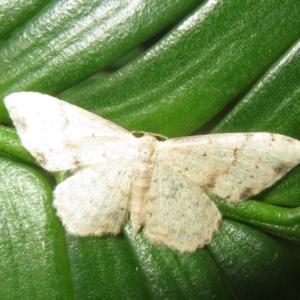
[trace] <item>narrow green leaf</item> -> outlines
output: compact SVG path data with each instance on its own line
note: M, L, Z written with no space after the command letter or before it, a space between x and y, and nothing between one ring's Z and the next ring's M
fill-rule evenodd
M232 219L255 225L255 227L272 234L294 243L300 246L300 207L294 208L287 208L279 207L255 201L249 200L240 204L232 205L227 204L225 201L214 199L214 201L222 212L223 215Z
M52 188L48 182L39 172L32 168L0 156L0 258L0 298L5 300L26 299L73 299L72 283L70 275L64 231L56 216L52 204Z
M13 156L15 158L31 163L35 163L35 159L32 156L23 146L17 134L15 129L7 127L1 126L0 127L0 152L9 156Z
M247 226L228 220L224 220L219 232L208 247L218 265L227 279L233 291L238 299L248 300L259 299L272 299L276 300L289 299L298 299L300 294L299 277L300 279L300 261L287 250L276 242L271 238L260 232Z
M161 1L157 0L137 1L126 0L120 1L111 0L97 1L89 1L57 0L52 2L47 7L7 41L0 49L0 121L9 122L8 114L2 102L4 96L14 91L31 90L53 94L64 90L94 74L124 55L132 49L170 24L186 14L198 4L200 0L187 0Z
M151 287L148 283L128 244L122 235L115 237L92 237L82 238L74 236L67 236L68 246L68 253L70 261L70 265L74 289L74 295L76 299L119 299L120 297L124 299L151 299Z
M150 243L143 238L141 234L135 235L131 230L130 226L126 226L124 232L126 237L131 244L141 268L150 283L152 287L152 299L233 299L234 297L231 290L219 269L211 257L207 249L201 249L193 253L180 253L164 246L157 246Z
M168 136L177 136L189 134L198 128L214 116L249 85L257 79L273 61L278 59L300 36L300 5L298 0L277 1L275 6L273 0L258 1L236 0L229 1L207 1L152 48L139 58L113 74L78 90L61 95L62 98L111 120L130 130L142 130L162 134Z
M300 139L299 121L300 109L300 39L266 72L266 73L255 85L230 113L219 123L213 131L215 133L233 132L236 131L240 132L263 131L278 133L291 136Z
M0 39L4 38L19 26L33 16L39 11L46 5L51 1L47 0L20 0L16 1L1 1L0 6Z

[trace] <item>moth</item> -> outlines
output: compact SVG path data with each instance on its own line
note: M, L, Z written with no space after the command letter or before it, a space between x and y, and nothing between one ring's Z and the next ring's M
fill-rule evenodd
M182 252L191 252L209 243L220 225L221 213L208 195L214 194L232 204L240 202L258 193L273 184L300 162L300 141L281 135L268 133L234 133L192 136L159 141L155 134L147 133L139 138L108 120L50 96L34 92L19 92L8 95L4 101L21 140L26 149L32 154L43 168L51 172L70 170L73 174L57 186L54 192L54 206L60 219L69 233L81 236L118 234L130 214L132 229L136 234L143 226L143 233L153 243L166 245Z

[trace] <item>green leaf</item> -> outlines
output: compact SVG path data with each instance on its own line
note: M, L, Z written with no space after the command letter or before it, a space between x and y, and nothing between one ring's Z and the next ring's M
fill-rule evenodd
M32 156L22 145L18 136L16 132L13 128L3 127L5 126L0 126L0 154L8 156L12 156L16 159L18 159L29 162L34 164L35 160Z
M163 299L167 298L174 299L192 299L196 298L207 299L213 298L232 299L232 295L225 280L206 249L192 254L180 255L176 252L162 247L158 248L143 240L140 235L134 236L128 225L125 230L125 237L103 239L70 237L68 239L70 261L74 278L75 295L78 300L84 297L118 299L121 290L125 299ZM99 280L102 286L99 290Z
M242 92L266 70L270 64L280 57L300 36L300 7L298 1L278 2L274 7L274 1L232 1L208 1L205 5L200 7L142 56L110 76L106 77L80 89L63 94L62 98L111 120L130 130L142 130L174 137L188 134L197 129L213 117L231 101Z
M65 235L63 228L55 216L55 212L52 206L52 187L41 173L32 168L0 156L0 227L1 231L0 240L0 283L0 299L72 299L72 287Z
M78 1L65 0L52 2L13 34L0 48L0 91L1 97L13 91L29 89L56 94L62 91L61 97L110 119L129 129L146 130L171 136L185 135L202 126L201 131L207 133L214 127L213 132L266 131L281 133L299 138L299 72L300 4L298 0L277 1L212 0L200 5L202 1L183 1L163 2L156 0L137 2L139 9L132 9L133 1ZM296 168L285 179L258 197L266 203L252 200L235 206L226 205L222 200L215 199L225 219L210 245L193 253L179 253L166 247L150 244L141 233L134 235L128 223L121 234L116 236L82 238L66 234L52 207L52 178L34 165L33 159L21 145L14 130L6 127L0 127L1 204L0 225L0 264L1 268L0 299L271 299L298 299L300 292L298 281L300 277L299 218L299 193L300 167ZM135 51L141 55L128 63L128 57L118 62L127 64L111 75L104 73L90 84L78 86L73 84L80 82L124 55L135 46L141 46ZM0 111L2 123L8 123L7 112L2 104ZM167 29L151 40L148 39L168 25ZM96 11L103 17L96 19ZM90 26L82 21L91 21Z
M224 216L250 224L252 224L264 231L272 234L294 243L300 246L300 207L294 208L279 207L255 201L249 200L243 203L232 206L228 204L224 201L215 199L215 203L222 212Z
M30 18L47 4L49 3L49 0L30 0L32 1L24 0L20 0L16 1L1 1L0 12L0 39L5 37L9 34L15 29Z
M208 247L221 270L226 277L237 298L240 299L298 299L300 290L298 280L300 272L300 261L287 250L270 238L262 233L246 226L232 221L224 220L221 229L213 241Z
M104 68L153 35L195 7L198 1L194 0L181 1L177 0L165 2L155 0L141 1L133 1L129 0L115 1L110 0L102 1L59 1L52 2L34 18L29 21L22 29L16 32L0 49L0 98L14 91L33 90L51 93L57 93L92 75L100 69ZM0 120L8 123L8 117L6 109L1 102L0 109Z

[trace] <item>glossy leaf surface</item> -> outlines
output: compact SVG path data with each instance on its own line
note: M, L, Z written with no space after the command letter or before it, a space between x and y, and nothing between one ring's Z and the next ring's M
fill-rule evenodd
M207 133L213 128L213 132L267 131L280 133L299 138L299 75L300 2L295 0L279 1L248 1L244 0L212 1L181 1L162 8L161 1L147 1L149 10L125 10L135 1L89 1L53 1L6 42L0 50L2 84L0 91L1 95L20 89L31 89L55 94L69 87L74 89L62 93L61 97L115 121L128 129L148 130L170 136L186 135L208 122L201 130ZM1 127L0 132L1 204L0 225L0 264L1 268L0 299L180 299L298 299L300 292L298 281L300 277L299 192L300 168L295 168L284 180L256 198L267 203L252 200L236 206L227 206L220 199L215 200L225 219L210 245L191 254L181 254L165 247L149 244L141 234L134 235L128 223L119 237L83 238L66 235L52 207L51 178L33 166L34 160L22 147L13 128ZM80 88L74 85L125 54L130 49L146 40L151 47L134 60L128 62L118 71L109 75L103 74L91 84ZM85 22L79 27L80 35L75 33L75 25L90 18L91 11L102 13L111 6L116 7L90 31L84 31ZM104 27L107 31L105 46L93 48L99 42L92 33L99 34ZM173 21L180 23L172 26L151 41L147 40ZM3 123L9 122L2 106L1 114ZM117 20L122 23L108 24L106 20ZM145 44L136 52L144 52ZM95 64L98 55L102 63ZM70 58L65 54L73 49ZM30 29L32 34L25 38Z

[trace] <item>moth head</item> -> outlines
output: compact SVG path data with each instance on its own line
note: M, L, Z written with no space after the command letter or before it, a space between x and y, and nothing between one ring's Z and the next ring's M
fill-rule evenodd
M168 139L167 137L162 135L148 132L142 131L132 131L131 133L135 136L139 138L139 137L150 136L154 137L155 139L159 141L163 141Z
M141 161L145 162L150 161L156 149L157 145L159 142L156 137L151 134L144 134L139 140L139 156Z

